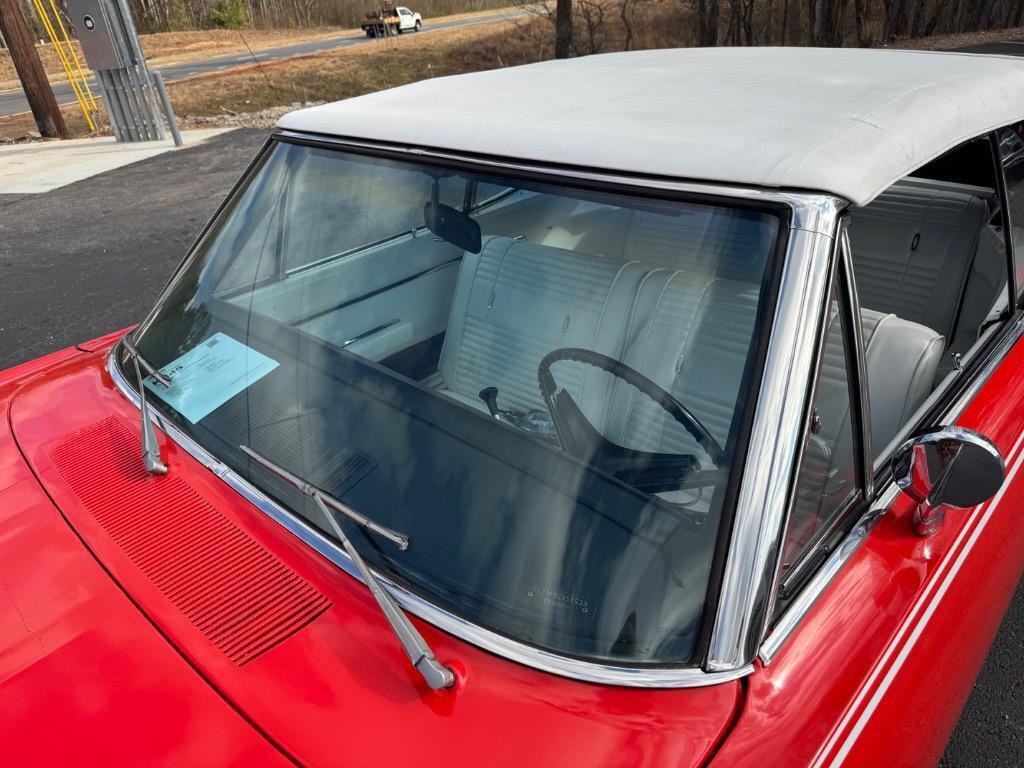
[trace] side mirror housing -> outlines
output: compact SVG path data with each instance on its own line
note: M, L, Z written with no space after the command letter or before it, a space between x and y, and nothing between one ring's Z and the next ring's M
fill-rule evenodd
M1005 478L1005 464L999 451L989 439L971 430L954 426L948 426L927 431L911 437L899 447L894 456L892 466L893 477L899 488L917 503L913 523L915 533L922 536L930 535L940 528L949 508L969 508L987 501L997 493Z

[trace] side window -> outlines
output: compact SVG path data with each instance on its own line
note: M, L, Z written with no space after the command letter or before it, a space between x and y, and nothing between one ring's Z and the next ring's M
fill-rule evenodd
M872 443L876 459L898 442L935 389L962 370L983 335L1007 304L1008 263L998 173L990 137L986 136L962 144L884 190L867 205L852 209L849 234L867 367Z
M1019 291L1024 283L1024 122L998 131L999 153L1003 166L1009 210L1008 230L1013 244L1016 282Z
M833 282L811 413L805 439L789 524L783 544L780 583L785 587L795 566L806 561L815 550L826 551L831 543L829 533L861 492L858 463L859 430L853 406L856 395L850 363L854 358L849 339L847 306Z

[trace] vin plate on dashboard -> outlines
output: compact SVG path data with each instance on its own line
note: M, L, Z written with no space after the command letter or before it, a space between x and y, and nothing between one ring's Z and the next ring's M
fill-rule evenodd
M171 388L167 389L150 376L145 379L147 389L157 395L191 422L196 423L279 366L278 362L221 332L217 332L212 336L159 370L171 379Z

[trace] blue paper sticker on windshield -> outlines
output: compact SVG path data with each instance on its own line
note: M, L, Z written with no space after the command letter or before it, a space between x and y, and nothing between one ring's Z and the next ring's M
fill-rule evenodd
M144 379L147 389L155 393L192 423L196 423L279 366L278 362L218 331L211 337L159 370L171 379L171 388L167 389L150 377Z

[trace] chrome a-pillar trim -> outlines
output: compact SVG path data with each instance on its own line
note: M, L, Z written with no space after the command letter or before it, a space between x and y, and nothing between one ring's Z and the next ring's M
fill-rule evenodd
M705 669L718 672L738 669L753 659L762 640L794 472L799 453L814 364L818 333L826 306L830 262L839 214L845 203L837 198L819 198L819 232L792 231L757 404L756 416L747 451L747 459L735 511L716 617L710 640Z
M565 657L524 644L493 632L446 611L373 571L378 581L406 611L452 635L506 659L552 674L589 683L642 688L693 688L725 683L749 675L754 669L752 662L729 671L707 672L699 668L631 667L608 665ZM162 419L158 425L175 443L258 509L353 578L365 584L355 564L340 544L324 536L290 510L274 501L223 463L168 420ZM106 367L117 388L136 408L140 398L116 364L116 345L108 354Z
M878 521L887 511L899 494L897 484L890 478L877 491L875 499L840 545L836 548L779 618L762 644L758 656L765 665L769 664L837 575L858 550ZM1019 314L992 349L987 352L978 371L960 394L936 421L942 424L952 424L957 420L1004 359L1024 335L1024 314ZM893 441L897 444L906 436L904 431ZM883 453L883 459L892 453L887 448Z

